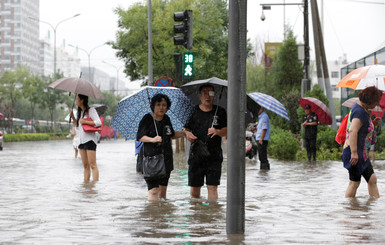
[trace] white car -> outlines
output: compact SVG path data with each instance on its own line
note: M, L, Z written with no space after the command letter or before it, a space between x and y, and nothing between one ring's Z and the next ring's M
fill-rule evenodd
M0 151L3 150L3 134L4 133L0 132Z

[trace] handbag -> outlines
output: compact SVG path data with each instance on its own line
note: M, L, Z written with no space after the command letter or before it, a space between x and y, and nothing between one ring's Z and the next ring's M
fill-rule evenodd
M165 177L167 175L164 158L163 151L163 147L162 149L162 153L157 155L151 156L143 156L142 165L142 167L143 177L147 178L158 179ZM153 118L157 136L159 135L155 121L155 119ZM143 148L145 147L143 144Z
M206 162L210 157L210 153L208 149L207 145L204 141L197 139L191 144L191 148L190 149L192 157L197 161L202 162Z
M190 153L193 159L198 162L202 165L204 165L204 163L210 160L210 153L208 149L207 142L210 138L208 136L205 141L204 141L200 139L195 140L191 145L190 149ZM214 116L215 119L218 109L218 107L217 105L216 110ZM214 125L214 119L211 125L212 128Z
M88 133L93 132L101 132L103 127L103 117L100 117L101 125L102 126L96 127L86 124L82 124L83 130L83 131ZM84 120L89 121L94 121L90 118L84 118Z

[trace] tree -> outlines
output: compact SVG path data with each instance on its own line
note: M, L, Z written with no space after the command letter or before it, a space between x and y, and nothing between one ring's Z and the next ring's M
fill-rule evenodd
M301 91L301 81L304 75L303 71L303 67L302 63L298 59L298 49L295 37L292 30L288 28L286 32L284 43L283 43L274 59L272 67L272 71L273 81L272 87L281 89L274 89L274 97L281 98L284 94L294 90Z
M35 119L35 113L34 115L36 105L42 101L42 97L44 85L44 83L41 79L41 78L35 75L34 76L30 70L29 72L29 76L27 76L24 80L22 84L21 91L23 95L24 98L29 102L31 115L31 119Z
M160 77L166 75L173 78L177 78L173 54L187 52L183 47L174 45L173 40L174 33L173 28L174 23L173 16L174 12L179 12L188 9L193 10L193 52L195 53L194 70L194 79L201 79L214 76L226 79L227 73L228 39L227 35L228 27L228 11L226 1L222 0L156 0L152 2L153 70L154 77ZM118 7L115 11L119 18L118 24L119 28L117 35L116 41L110 43L113 48L117 50L117 56L124 60L126 67L124 71L132 80L142 79L148 75L148 66L147 49L148 45L147 12L147 6L137 3L127 10Z

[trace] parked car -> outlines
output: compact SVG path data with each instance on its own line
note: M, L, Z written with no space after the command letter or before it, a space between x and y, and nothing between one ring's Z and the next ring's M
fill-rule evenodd
M3 134L4 133L0 132L0 151L3 150Z

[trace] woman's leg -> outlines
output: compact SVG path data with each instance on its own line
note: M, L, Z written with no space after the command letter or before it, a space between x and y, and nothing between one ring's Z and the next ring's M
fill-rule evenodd
M99 173L96 161L96 151L92 150L86 150L87 154L88 161L89 165L92 170L92 173L93 181L98 181L99 179Z
M372 174L368 182L368 189L369 195L374 197L379 198L379 192L377 186L377 178L375 174Z
M167 187L168 186L165 186L159 185L159 198L161 198L166 199Z
M90 167L86 150L82 149L79 149L79 152L83 163L84 169L84 181L89 181L90 179L91 171Z
M149 190L148 193L148 200L151 201L157 201L159 197L159 188L153 188Z
M360 184L360 181L350 181L345 194L345 197L355 197L356 193L357 190Z

